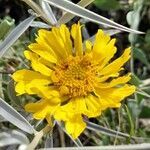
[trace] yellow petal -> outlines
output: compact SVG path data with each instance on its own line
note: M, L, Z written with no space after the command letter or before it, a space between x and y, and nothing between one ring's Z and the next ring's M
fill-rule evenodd
M104 89L98 88L95 89L97 95L98 93L102 107L103 109L103 107L108 108L108 107L112 108L117 106L117 107L121 104L119 104L121 100L122 100L128 96L134 93L136 88L134 87L136 86L130 86L132 85L125 84L124 86L116 88L108 88Z
M37 36L36 40L38 44L43 44L48 45L48 46L51 50L52 51L54 52L58 59L62 58L63 56L60 50L60 48L58 44L56 44L57 42L56 38L54 37L51 31L47 31L47 30L42 29L38 31L38 38Z
M72 25L71 34L73 38L74 42L75 52L76 56L82 56L83 54L82 39L81 31L81 27L79 23L77 24Z
M87 111L85 111L85 116L86 114L89 118L92 117L96 117L101 115L101 106L99 102L99 99L96 97L92 95L89 95L85 100L86 105L87 107Z
M25 93L32 94L37 94L31 89L37 87L41 88L39 87L44 86L45 86L51 83L51 80L45 76L37 72L32 71L24 69L22 70L20 70L16 72L12 75L12 78L17 82L19 82L16 85L15 90L19 96L20 95Z
M62 121L66 121L70 118L68 118L68 113L67 112L62 110L61 107L57 110L56 111L54 114L55 121L56 120ZM69 113L69 110L68 111Z
M87 40L85 43L85 46L86 48L85 52L90 53L92 49L92 45L93 46L91 42Z
M74 106L73 109L74 113L75 113L78 114L76 113L80 114L84 114L85 111L87 111L86 103L84 98L77 98L73 100L71 100L72 106Z
M31 61L32 68L36 71L37 71L44 75L49 76L51 75L52 71L52 70L43 64L38 61L39 59L38 55L36 55L36 54L29 51L24 51L24 53L25 57Z
M50 111L51 107L47 106L46 104L41 110L34 113L33 116L34 118L38 120L45 119L47 115L50 115Z
M96 33L96 37L93 47L93 56L94 58L92 59L99 61L99 62L105 59L105 58L107 59L111 59L115 53L116 52L116 48L114 47L115 41L115 39L112 39L110 42L110 36L106 34L101 30L98 30L97 35Z
M52 116L48 115L47 114L46 119L50 127L53 127L54 125L54 123L52 119Z
M72 98L67 104L60 106L60 108L55 112L54 117L55 119L61 121L62 120L63 121L67 121L75 115L73 114L77 114L75 113L79 114L81 112L77 112L77 108L72 101ZM76 108L76 112L75 110Z
M67 25L62 24L60 27L60 34L63 41L63 45L64 49L66 49L68 57L70 55L72 55L72 49L73 51L72 44L72 43L69 30L66 26Z
M98 78L98 82L101 83L99 82L104 82L108 79L110 78L114 78L119 76L119 75L118 71L117 73L105 75L106 76L102 76Z
M120 77L117 78L112 80L111 82L107 83L108 82L104 83L99 83L98 86L100 88L109 88L123 84L127 83L131 78L131 74L128 74L128 75Z
M38 93L36 89L43 89L44 87L48 88L48 86L47 86L50 82L51 81L47 81L40 79L42 80L38 79L35 79L33 80L32 81L25 84L26 88L26 90L25 88L26 93L31 94L38 94L36 95L41 96L41 94L39 94L39 91Z
M50 49L56 54L59 59L63 59L70 55L72 55L72 43L71 41L69 29L65 26L67 25L62 25L58 28L59 27L54 27L53 26L52 31L49 31L42 29L38 31L38 36L36 40L38 44L43 45L47 45L49 48Z
M45 100L41 100L35 103L30 103L25 105L25 110L28 112L36 112L43 109L46 105Z
M111 63L105 67L99 72L101 76L102 75L105 75L114 74L118 72L119 70L120 72L121 67L129 60L130 56L131 48L127 48L126 50L125 48L124 54L123 52L122 56L115 60Z
M34 43L32 44L31 44L28 46L31 51L32 49L32 51L40 56L50 62L55 63L57 62L57 58L55 54L50 48L51 47L45 46L47 45L43 43L43 46L40 42L40 44L38 43Z
M102 58L102 55L100 59L99 57L98 60L100 63L99 70L103 68L103 67L109 63L109 62L113 57L117 50L117 48L113 45L115 45L116 39L112 39L112 41L111 39L109 43L108 41L108 43L105 48L105 49L102 50L106 52L105 53ZM100 61L101 59L101 63ZM98 55L97 56L98 58Z
M65 127L67 132L75 139L78 138L79 135L83 132L86 127L86 125L81 116L82 115L75 115L75 116L65 123Z
M43 79L47 81L51 81L50 80L48 77L41 74L37 72L25 69L21 69L23 70L19 70L15 72L12 76L12 77L16 82L23 81L30 81L36 79Z
M57 56L58 58L58 62L61 58L61 60L67 57L68 56L68 52L71 53L68 51L72 51L70 50L71 46L71 39L70 41L69 36L66 28L64 26L66 25L62 25L60 28L54 27L53 26L52 31L48 31L44 30L43 29L39 30L38 35L39 35L36 40L37 42L43 44L41 43L46 43L53 51ZM64 35L62 38L62 32L64 31L66 32L65 41L64 40ZM69 42L67 46L66 44L66 42ZM67 50L66 48L67 47Z
M50 87L46 86L41 86L43 85L39 86L33 86L33 88L31 84L30 86L31 90L39 96L44 98L47 99L51 99L53 97L59 97L59 92Z
M32 112L33 114L33 116L34 118L39 120L40 119L44 119L48 116L54 115L53 114L57 108L58 106L59 108L59 104L55 104L55 105L50 103L49 100L43 99L35 103L30 103L25 106L25 110L28 112Z
M15 87L15 91L16 91L18 96L23 94L27 92L26 91L25 82L21 81L22 82L17 83Z

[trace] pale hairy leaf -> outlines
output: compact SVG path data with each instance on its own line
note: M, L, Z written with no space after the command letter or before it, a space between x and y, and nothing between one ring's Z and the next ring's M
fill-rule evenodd
M22 133L22 132L15 130L11 130L9 131L10 130L2 132L0 134L0 147L9 146L7 145L22 144L29 144L29 141L25 134Z
M28 28L32 22L35 18L35 16L30 16L30 17L26 19L13 29L4 40L4 41L0 43L0 56L1 58L4 54L16 41Z
M32 27L41 28L46 28L47 29L51 28L51 26L47 24L40 21L33 21L30 26Z
M150 94L149 94L144 91L140 90L141 91L136 91L136 93L144 96L148 98L150 98Z
M70 147L66 148L68 147L62 148L50 148L47 150L59 150L57 149L62 150L80 150L78 149L83 150L149 150L150 148L150 144L148 143L144 143L140 144L134 144L122 145L118 145L102 146L86 146L78 148L72 147ZM45 150L45 148L43 149L39 149L41 150Z
M35 132L35 130L34 129L26 119L20 114L11 106L4 101L4 100L0 98L0 115L4 118L10 122L14 125L16 126L20 129L30 134L36 133Z
M54 6L64 10L73 14L89 20L96 23L110 27L120 30L133 33L141 34L144 32L142 32L128 28L113 21L111 21L111 20L97 14L80 6L73 3L69 1L65 0L43 0Z
M119 138L130 138L130 135L117 131L103 127L101 126L88 121L85 121L87 125L87 129L92 130L98 132L100 132L106 135L116 137L117 136Z
M69 22L72 18L73 19L74 16L76 16L72 14L67 12L68 13L66 13L59 19L57 24L59 25L65 23ZM80 6L82 7L85 7L92 3L94 0L82 0L76 4Z
M5 122L6 121L0 114L0 122Z
M24 2L28 5L33 9L33 12L34 10L37 16L38 16L43 20L49 24L52 25L52 21L51 23L50 21L46 14L45 13L37 3L32 0L20 0Z
M50 6L49 3L46 2L42 0L39 1L43 10L47 16L47 17L49 20L53 25L57 24L57 21Z

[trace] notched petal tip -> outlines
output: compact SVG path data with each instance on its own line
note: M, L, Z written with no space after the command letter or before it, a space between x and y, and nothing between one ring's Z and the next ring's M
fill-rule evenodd
M77 139L81 133L85 130L86 126L86 124L83 120L81 116L74 116L76 117L72 120L68 121L65 123L65 127L67 131L73 138L73 139Z

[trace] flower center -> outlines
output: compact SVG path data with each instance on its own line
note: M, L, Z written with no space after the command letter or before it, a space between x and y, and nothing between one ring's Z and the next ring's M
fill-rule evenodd
M97 68L92 61L92 57L89 53L81 57L77 56L76 57L70 56L65 60L60 63L56 66L52 76L52 80L57 88L59 88L61 95L66 96L67 96L70 98L84 96L92 92L93 92L94 86L96 82L97 76L96 78L97 72Z

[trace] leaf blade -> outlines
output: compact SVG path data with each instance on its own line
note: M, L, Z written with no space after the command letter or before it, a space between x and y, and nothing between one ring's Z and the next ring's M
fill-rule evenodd
M36 132L34 129L26 119L21 115L12 107L8 104L2 99L0 97L0 115L7 120L22 130L30 134L32 134Z
M91 11L84 8L69 1L65 0L43 0L54 6L64 10L73 14L89 20L96 23L108 26L114 28L124 31L133 33L142 34L143 34L143 32L137 31L126 27L112 21Z
M10 130L2 132L0 134L0 147L9 146L7 145L22 144L29 144L29 141L25 134L24 134L19 131L15 130L9 131Z
M30 26L32 27L41 28L46 28L47 29L51 28L51 26L47 24L40 21L33 21Z
M74 15L68 12L64 14L58 21L57 25L58 25L69 22L72 18L73 20ZM76 4L83 7L89 6L88 5L94 1L95 0L82 0L78 3Z
M117 137L116 136L116 134L118 138L133 138L129 135L121 132L115 131L111 129L106 128L101 126L88 121L84 121L87 123L87 129L93 130L94 131L98 131L106 135Z
M40 0L40 3L42 7L43 10L47 16L47 17L50 21L52 24L53 25L57 24L57 21L55 17L49 4L46 2L42 0L41 2Z
M0 57L2 57L7 50L8 49L12 46L17 39L23 34L26 29L27 31L27 29L35 18L35 16L31 16L26 19L11 31L10 33L5 39L1 44L0 42Z

